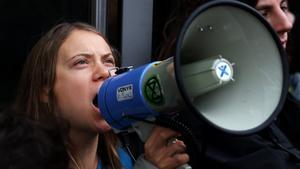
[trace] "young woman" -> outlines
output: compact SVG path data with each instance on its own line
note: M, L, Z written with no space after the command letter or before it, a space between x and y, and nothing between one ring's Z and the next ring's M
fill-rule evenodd
M109 76L109 69L114 68L116 62L111 48L103 37L94 27L81 23L63 23L54 27L40 39L31 51L27 59L20 82L19 93L18 91L15 107L18 112L24 112L33 119L45 123L54 120L62 125L57 130L63 130L68 129L68 133L62 144L66 144L69 157L69 164L70 168L79 169L96 169L102 168L111 169L132 168L131 160L128 155L119 144L118 139L102 116L97 107L93 104L93 100L97 93L101 85ZM184 152L185 146L181 140L166 147L169 138L176 137L178 133L169 129L160 127L156 127L151 134L145 145L145 153L139 162L141 168L160 168L171 169L186 163L190 157Z

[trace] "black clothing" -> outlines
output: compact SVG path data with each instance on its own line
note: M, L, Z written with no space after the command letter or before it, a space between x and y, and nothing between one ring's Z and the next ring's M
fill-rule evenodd
M258 133L247 136L234 136L211 129L209 129L204 133L203 138L205 141L205 152L202 166L208 166L208 168L229 169L295 169L300 168L300 151L295 147L299 148L300 142L300 113L299 104L289 95L284 106L284 109L278 117L277 121Z
M283 110L280 114L277 121L278 121L278 124L283 132L284 132L294 146L300 149L300 102L296 100L293 96L289 95L286 102L285 106Z
M231 136L221 133L215 134L210 136L206 138L207 145L205 155L207 166L211 166L208 168L233 169L289 169L300 168L300 162L298 166L296 159L289 153L284 150L275 143L272 140L269 135L270 134L270 129L267 129L262 132L258 134L253 135L244 137Z

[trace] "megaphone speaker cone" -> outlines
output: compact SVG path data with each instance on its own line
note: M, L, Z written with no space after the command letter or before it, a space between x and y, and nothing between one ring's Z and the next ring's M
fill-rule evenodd
M185 23L177 41L176 54L174 59L176 80L178 84L179 89L187 104L192 107L195 113L203 118L210 124L226 132L236 134L248 134L258 131L268 125L276 116L279 112L287 93L288 73L287 58L278 38L275 32L264 18L253 9L241 3L229 1L223 1L209 3L196 9ZM201 93L197 93L199 87L211 83L213 87L213 80L203 77L191 76L191 72L200 71L204 62L212 60L220 55L230 63L220 62L217 69L218 79L227 78L228 84L208 92ZM235 65L229 69L224 70L233 64ZM228 73L234 73L230 76L226 77Z

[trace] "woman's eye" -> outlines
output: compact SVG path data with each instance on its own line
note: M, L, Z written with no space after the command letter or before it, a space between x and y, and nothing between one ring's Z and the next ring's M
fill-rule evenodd
M282 5L281 10L285 12L289 11L289 10L288 6L283 6Z
M82 59L78 60L77 60L74 65L79 65L88 64L88 62L86 60Z
M105 61L108 63L110 63L114 64L115 63L113 59L109 59Z
M283 1L280 6L282 10L282 11L287 12L289 10L289 6L287 1Z
M259 10L259 13L265 17L267 17L268 13L269 12L265 9L261 9L263 10Z
M115 61L112 57L111 59L109 58L108 58L103 61L107 64L109 64L109 66L112 65L110 66L115 66Z

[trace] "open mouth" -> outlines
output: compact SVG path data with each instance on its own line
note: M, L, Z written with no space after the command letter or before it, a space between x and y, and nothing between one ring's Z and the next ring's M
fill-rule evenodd
M99 108L98 105L98 96L97 94L93 100L93 105L98 108Z

